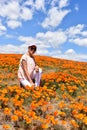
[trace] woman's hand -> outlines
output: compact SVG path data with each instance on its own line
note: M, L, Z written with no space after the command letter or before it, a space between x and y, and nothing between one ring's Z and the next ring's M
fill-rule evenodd
M32 82L34 81L30 81L31 86L35 86L36 85Z
M37 64L35 67L35 71L38 72L39 72L39 66Z

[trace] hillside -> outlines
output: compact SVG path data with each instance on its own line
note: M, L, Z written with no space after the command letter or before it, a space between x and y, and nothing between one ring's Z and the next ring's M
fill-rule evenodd
M40 87L36 89L26 86L26 89L22 88L20 88L19 83L17 78L17 74L19 62L22 55L20 54L0 54L0 116L0 130L7 130L5 129L12 130L87 130L87 62L80 62L61 59L54 58L45 56L35 56L35 58L39 66L43 69L42 80L42 86L44 87Z
M62 59L55 58L44 56L35 56L35 58L38 64L43 70L43 75L44 73L47 74L45 73L59 72L68 73L75 76L79 78L81 77L82 79L87 81L87 77L85 76L87 71L87 62L81 62L73 61ZM20 54L0 54L0 79L6 81L7 78L8 84L12 81L11 80L15 81L14 80L17 82L17 72L20 59L22 55Z

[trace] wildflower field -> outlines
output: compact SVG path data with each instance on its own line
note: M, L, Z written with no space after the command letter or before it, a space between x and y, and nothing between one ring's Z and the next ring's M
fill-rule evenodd
M87 130L87 63L85 62L79 62L60 59L43 56L35 56L36 61L43 70L42 79L42 86L39 87L35 89L32 87L26 86L26 89L20 87L17 77L18 66L20 60L21 54L0 54L0 130Z

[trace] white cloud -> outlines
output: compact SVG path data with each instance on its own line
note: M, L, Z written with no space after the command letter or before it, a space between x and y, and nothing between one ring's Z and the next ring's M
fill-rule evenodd
M29 46L29 44L36 44L38 49L37 50L37 54L44 55L52 55L52 52L49 52L50 47L52 49L53 47L54 51L56 48L57 50L59 46L64 43L67 39L66 35L61 31L60 30L57 32L51 32L49 31L45 33L37 33L36 37L35 38L33 37L27 37L21 36L19 37L19 41L23 42L24 44L23 45ZM57 52L60 53L60 52L61 51Z
M19 39L22 43L23 42L27 44L36 43L38 42L37 39L36 39L32 37L19 36L18 40Z
M79 24L75 26L73 26L71 27L66 30L66 34L68 38L68 41L73 43L79 46L87 47L87 30L84 28L87 27L83 24Z
M71 0L52 0L51 4L52 6L53 7L57 5L58 7L58 8L62 9L64 7L68 6L70 1Z
M79 9L79 5L77 4L75 4L75 9L78 13Z
M43 28L47 28L51 27L55 28L55 27L59 26L59 23L60 25L66 15L72 11L69 9L63 9L63 8L68 6L69 4L69 0L52 0L51 2L51 6L52 6L48 11L47 16L41 24Z
M59 8L61 8L65 7L69 5L69 0L59 0Z
M66 50L63 54L61 50L57 49L53 50L50 54L50 56L54 57L59 58L72 59L72 57L75 59L75 57L72 56L74 56L76 55L76 52L72 49L70 49Z
M45 33L37 33L36 37L38 37L36 38L44 42L44 45L45 43L50 45L50 46L54 48L58 48L59 46L65 42L66 42L67 38L67 37L64 32L59 30L60 31L53 32L49 31Z
M73 49L69 49L64 53L68 55L72 55L76 54L74 50Z
M45 48L49 48L50 46L46 41L46 43L42 40L41 40L36 37L37 38L29 37L20 36L18 39L20 39L18 40L26 44L27 45L34 44L41 48L41 49Z
M33 0L26 0L24 4L24 6L31 6L31 8L34 4Z
M35 7L37 10L41 10L41 9L45 11L45 0L36 0L35 3Z
M79 52L79 54L74 51L76 50L70 49L66 50L63 54L62 52L58 53L58 51L55 51L55 53L52 53L54 54L50 56L57 58L58 58L71 60L78 61L87 61L87 54L80 54ZM54 52L54 51L53 51L53 52Z
M7 21L8 28L9 27L12 29L16 29L14 28L21 27L22 26L21 22L14 20L11 20Z
M60 1L56 0L52 0L51 2L51 6L53 7Z
M38 48L37 53L37 54L44 55L49 55L50 56L56 54L55 51L55 50L59 48L59 46L63 44L65 41L66 43L67 37L63 31L61 30L57 30L59 31L53 32L49 31L45 33L39 33L41 32L37 33L36 37L27 37L21 36L19 37L19 41L23 42L24 44L22 45L26 46L24 45L28 46L30 44L36 44ZM53 49L54 51L55 52L50 52L49 49ZM62 51L58 51L57 54L60 54L61 52Z
M87 30L85 29L85 25L83 24L79 24L75 26L73 26L69 28L64 31L65 30L58 30L53 32L51 31L47 31L46 33L42 33L40 32L36 34L36 39L43 42L46 46L46 44L50 45L50 47L54 48L58 48L63 44L65 43L65 45L67 41L68 42L75 44L79 46L87 47Z
M0 45L0 53L17 53L19 49L18 50L18 46L15 46L11 44L6 44L8 45Z
M57 58L67 59L70 60L83 61L87 61L87 54L80 54L79 52L79 54L74 51L76 50L70 49L67 50L63 53L59 50L56 49L55 51L55 49L50 52L45 48L44 49L42 44L42 46L38 46L37 53L35 54L40 55L45 55ZM4 45L0 45L0 53L17 53L22 54L27 52L28 48L28 44L24 43L25 44L22 44L18 46L10 44Z
M15 53L22 54L27 52L28 50L28 48L29 44L25 43L24 43L20 45L6 44L8 45L0 45L0 53L6 53L10 54L11 53ZM37 49L38 47L36 54L39 55L49 55L49 52L46 47L42 44L43 45L39 44L41 45L37 45ZM43 50L43 51L42 52L42 50Z
M26 49L30 44L35 44L37 47L38 48L36 54L43 55L49 55L48 47L49 49L50 45L46 44L44 44L44 42L36 38L31 37L27 37L21 36L19 37L19 41L23 42L22 46L21 47ZM43 50L43 51L42 52L42 50Z
M72 39L73 38L81 38L79 37L86 38L87 36L87 29L85 29L86 27L86 25L82 24L78 24L78 25L70 27L71 28L66 29L66 33L68 36L68 37Z
M25 44L17 45L10 44L4 45L0 45L0 53L9 53L7 54L12 53L20 53L18 54L26 53L28 49L28 45L24 43Z
M61 50L55 49L57 50L53 50L48 54L53 57L57 57L61 55L62 55L62 54Z
M2 24L1 19L0 22L0 35L2 35L6 33L7 28Z
M70 42L77 44L77 45L87 47L87 38L76 38L74 39L70 39Z
M6 31L7 30L5 26L1 23L1 20L0 22L0 30L2 31Z
M31 0L27 0L24 2L24 6L29 6L34 10L38 10L45 11L45 2L47 1L43 0L34 0L36 1Z
M10 34L6 34L6 36L5 34L6 38L15 38L15 36Z
M87 55L85 54L80 54L70 55L70 56L66 54L63 54L57 57L70 60L79 61L87 61Z
M12 0L8 0L10 1L2 0L4 1L0 1L0 16L3 18L5 18L8 28L9 27L13 29L14 29L21 26L22 24L23 19L25 21L32 20L33 16L33 14L34 14L36 10L45 11L45 0L35 0L37 1L29 0L24 1L18 0L19 1L15 0L16 1ZM15 24L13 28L12 24L13 22L11 21L15 21Z
M71 27L66 30L66 32L68 35L68 36L72 38L72 37L76 37L77 35L82 34L82 30L84 29L85 25L83 24L79 24L75 26L73 26Z
M48 12L47 16L44 21L43 21L41 25L43 26L41 27L47 28L52 27L56 27L61 23L64 18L70 11L71 10L58 10L58 8L56 7L52 7Z
M87 37L87 29L86 31L82 31L81 33L83 37Z
M7 17L7 19L17 19L19 17L20 9L19 3L16 1L10 1L8 2L3 2L3 4L0 3L0 16L5 17Z
M4 0L2 3L0 0L0 15L1 17L6 19L6 22L8 26L9 27L13 29L14 29L21 26L22 24L22 20L27 21L27 20L31 20L33 15L33 13L32 9L27 8L22 1L18 0L18 1L11 0L7 1ZM13 25L14 22L14 27Z
M33 13L32 10L28 9L27 7L23 7L21 10L21 14L20 15L22 19L26 21L27 20L31 20L32 18Z
M8 0L10 1L2 0L4 1L0 1L0 16L6 19L7 26L8 25L9 25L8 22L9 21L17 21L21 22L21 26L22 25L22 20L27 21L27 20L31 20L33 17L34 13L38 10L38 11L42 11L47 13L47 17L44 20L41 25L45 28L54 27L56 27L62 22L63 18L71 11L68 9L62 9L62 8L67 6L68 4L68 0L60 0L58 1L59 5L57 7L56 5L52 7L52 8L48 10L45 5L46 5L46 1L44 0L34 0L36 1L30 0L22 1L20 0L16 1L18 0L13 1L15 0ZM53 0L53 3L55 3L55 0ZM15 28L20 26L19 24L19 26L15 26ZM12 26L9 26L10 27L12 28Z
M76 53L75 50L71 49L69 49L61 56L66 59L79 61L83 61L87 60L87 54L84 54Z
M41 55L49 55L49 51L47 49L43 49L42 47L40 48L38 48L36 54ZM42 50L43 50L43 51L42 52Z

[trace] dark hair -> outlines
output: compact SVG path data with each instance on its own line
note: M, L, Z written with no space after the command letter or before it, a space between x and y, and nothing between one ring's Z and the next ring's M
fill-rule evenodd
M36 46L31 46L27 47L30 48L32 50L36 51L37 50Z

